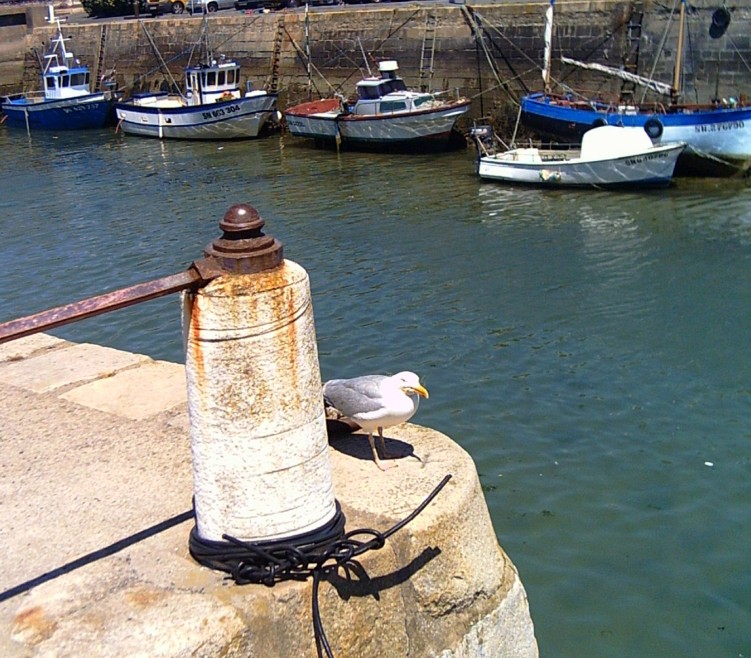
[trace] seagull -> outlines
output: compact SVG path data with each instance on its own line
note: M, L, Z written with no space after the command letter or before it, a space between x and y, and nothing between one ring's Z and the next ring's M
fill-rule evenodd
M383 433L383 429L405 422L411 418L418 409L419 397L429 398L428 390L420 384L419 376L412 372L404 371L392 376L378 375L366 375L349 379L335 379L327 381L323 386L323 392L326 403L336 409L342 416L355 422L364 430L368 432L368 438L376 464L382 471L387 469L380 461L374 441L373 432L377 430L384 456L387 456Z

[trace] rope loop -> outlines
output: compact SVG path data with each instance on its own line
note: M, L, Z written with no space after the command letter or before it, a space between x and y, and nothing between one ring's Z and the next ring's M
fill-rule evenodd
M323 575L334 572L341 567L348 572L355 558L371 550L379 550L385 546L386 539L409 523L428 505L450 480L451 474L445 476L429 495L412 513L385 532L365 528L344 532L345 517L337 500L334 517L322 527L311 532L277 541L251 542L241 540L226 534L222 535L223 541L204 540L198 534L196 525L191 531L189 541L189 550L194 559L201 564L210 568L226 572L237 585L260 584L270 587L282 580L303 580L313 576L312 604L314 635L319 658L325 653L328 658L334 658L321 622L318 601L319 582Z

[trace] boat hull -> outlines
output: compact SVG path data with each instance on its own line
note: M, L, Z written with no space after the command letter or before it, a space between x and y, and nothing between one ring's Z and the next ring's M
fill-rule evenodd
M255 138L273 114L277 95L271 94L260 95L204 105L177 107L164 107L144 105L134 101L118 103L116 109L119 129L128 134L167 139L206 140L225 140Z
M514 159L514 151L495 155L482 156L478 163L478 174L482 179L513 183L553 187L581 187L610 188L667 186L671 182L678 157L684 148L683 144L657 146L645 152L598 160L552 160L541 163L528 163Z
M2 111L7 116L6 123L11 126L45 130L74 130L106 127L114 122L114 100L104 94L92 94L63 100L34 101L23 98L8 100L2 104Z
M728 175L745 174L751 165L751 107L725 107L685 110L666 108L660 112L616 108L602 104L578 104L539 93L522 97L521 119L527 127L561 141L579 141L586 131L597 125L621 125L625 127L640 127L646 130L655 144L682 141L688 146L679 160L675 173L683 175Z
M301 104L287 109L284 113L285 122L290 133L295 137L308 138L334 142L337 138L338 132L337 119L343 112L341 102L337 99L324 99Z

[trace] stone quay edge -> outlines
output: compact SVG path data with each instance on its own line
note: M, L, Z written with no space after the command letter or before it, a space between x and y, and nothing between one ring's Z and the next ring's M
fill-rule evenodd
M0 441L3 457L0 485L3 524L0 654L7 657L240 656L303 658L315 656L311 614L311 582L281 582L271 588L260 585L238 586L219 572L198 565L188 553L188 535L193 525L191 510L192 478L184 366L92 344L74 344L43 333L0 346ZM347 518L347 530L369 527L384 531L409 514L449 472L453 478L419 517L387 540L385 547L359 558L370 581L349 580L341 573L322 581L319 599L323 624L336 657L529 657L539 655L526 594L515 567L497 543L472 458L448 437L428 428L407 424L386 431L399 465L384 473L376 469L364 434L332 438L329 449L336 495Z

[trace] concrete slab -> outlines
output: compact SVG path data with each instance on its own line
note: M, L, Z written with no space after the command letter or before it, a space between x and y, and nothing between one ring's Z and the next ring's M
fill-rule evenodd
M63 340L48 334L39 333L27 337L11 341L7 343L0 345L0 363L12 361L17 361L31 356L36 353L62 346L70 344Z
M0 365L0 381L39 393L47 392L71 385L113 375L119 371L152 360L148 357L92 344L75 344L69 343L64 347L25 359Z
M186 402L187 395L184 365L161 361L143 363L137 367L122 371L105 379L99 379L71 390L61 395L62 398L83 405L136 420L145 419Z

